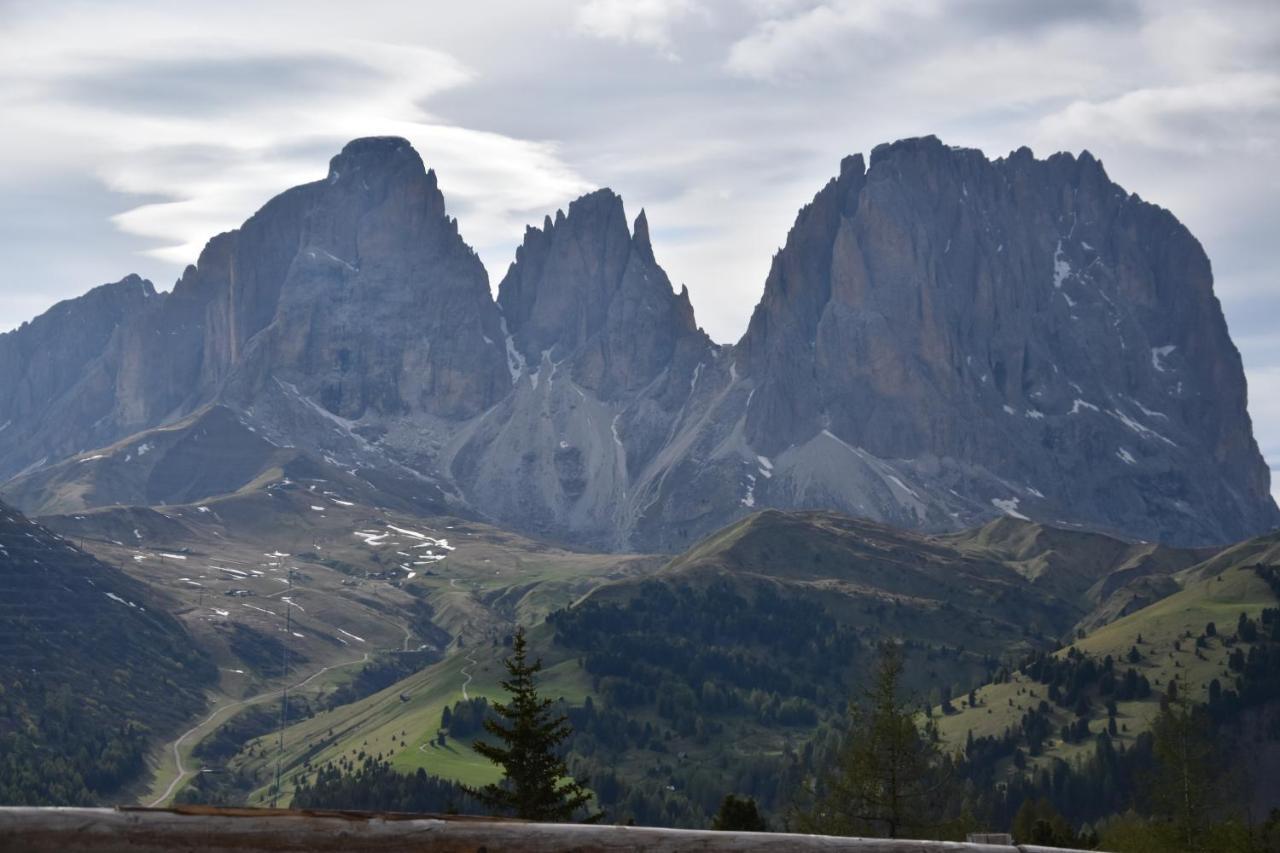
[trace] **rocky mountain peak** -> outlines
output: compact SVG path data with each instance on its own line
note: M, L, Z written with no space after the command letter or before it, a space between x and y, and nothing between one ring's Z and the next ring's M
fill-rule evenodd
M649 381L669 363L679 338L697 332L687 294L677 295L654 255L647 216L642 210L629 229L622 199L610 189L599 189L570 203L567 214L557 212L554 222L548 217L542 229L530 228L499 288L498 300L514 345L529 365L539 365L544 353L555 362L571 359L576 380L608 397L621 396Z
M250 257L238 263L226 286L234 290L247 275L257 274L258 292L249 302L270 307L260 314L262 335L243 351L257 366L240 371L239 395L257 395L267 375L285 381L332 414L355 420L370 412L385 416L423 412L448 417L470 417L505 395L510 383L499 320L483 266L448 214L435 176L405 139L375 136L350 142L332 161L328 179L281 195L240 230L237 243Z
M656 265L656 261L651 243L646 212L642 208L634 222L633 228L632 245L634 251L639 255L641 260L649 264Z
M327 183L337 183L343 180L355 180L377 178L403 171L411 173L422 173L426 171L422 159L407 139L398 137L386 136L358 138L347 143L340 152L331 159L327 179ZM431 181L435 180L432 174Z
M1277 519L1246 411L1243 372L1212 290L1210 267L1197 242L1171 215L1116 186L1093 156L1060 154L1041 161L1025 148L998 160L924 136L875 147L865 176L846 166L801 213L774 265L740 351L757 387L745 424L750 446L771 456L828 436L847 452L883 462L889 500L873 513L894 523L944 525L948 516L984 510L1119 529L1168 541L1225 541L1264 529ZM916 504L922 494L967 496L955 506Z
M567 213L558 209L554 219L547 217L541 230L530 226L511 266L499 286L498 301L516 345L530 363L537 364L542 352L557 348L561 354L573 351L603 326L610 302L621 282L631 251L632 239L621 198L606 187L571 201Z
M628 221L622 199L608 188L587 194L528 229L493 301L486 272L450 217L435 177L405 140L356 139L333 158L327 178L279 194L237 229L215 237L168 295L135 278L101 288L0 339L0 476L12 477L222 405L266 442L314 450L361 469L406 472L465 510L523 530L611 547L678 548L752 510L821 507L907 528L954 529L1003 516L1107 530L1174 543L1222 543L1280 524L1246 411L1244 375L1215 297L1208 258L1176 217L1117 186L1088 152L1038 158L1025 147L997 160L923 136L850 156L798 215L773 263L748 329L736 347L717 347L698 329L687 289L676 290L657 260L646 212Z

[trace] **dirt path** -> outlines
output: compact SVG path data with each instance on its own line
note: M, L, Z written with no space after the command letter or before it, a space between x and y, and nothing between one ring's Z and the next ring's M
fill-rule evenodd
M220 706L201 722L186 731L174 740L167 751L172 755L178 773L161 795L148 805L153 808L163 805L193 772L186 769L183 764L182 753L182 745L200 730L211 730L223 721L234 710L263 702L280 696L282 690L278 688L246 699L240 700ZM325 673L335 669L364 663L369 660L370 654L366 652L362 658L330 665L316 671L303 680L287 688L291 691L299 689Z

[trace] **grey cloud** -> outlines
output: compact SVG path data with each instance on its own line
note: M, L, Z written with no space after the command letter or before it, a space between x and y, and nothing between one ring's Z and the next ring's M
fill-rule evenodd
M141 252L155 245L149 241L120 233L110 222L111 216L149 198L106 191L98 182L81 176L36 174L21 182L7 182L0 193L0 269L5 270L0 282L0 331L13 328L41 313L57 301L82 294L91 287L137 272L163 288L171 285L180 271L177 266L141 256Z
M1073 0L1069 2L1028 2L1024 0L965 0L953 7L952 18L978 29L1012 32L1037 30L1069 23L1089 23L1115 26L1136 24L1142 17L1142 8L1136 0Z
M66 77L54 83L52 95L95 107L145 114L178 115L202 115L242 108L246 102L266 103L293 98L301 94L331 91L356 91L383 77L377 69L346 57L327 54L214 58L144 60L91 73Z

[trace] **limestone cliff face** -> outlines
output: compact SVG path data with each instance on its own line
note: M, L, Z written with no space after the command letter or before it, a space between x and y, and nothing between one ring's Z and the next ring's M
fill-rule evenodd
M622 199L606 188L573 201L567 213L547 218L542 229L529 228L515 260L500 285L498 300L516 351L525 363L537 368L545 352L553 362L571 361L574 379L603 399L619 399L642 388L670 366L682 345L704 350L711 343L697 328L686 288L674 295L671 283L655 259L644 211L637 216L633 233L628 230Z
M359 420L367 412L467 419L488 407L510 390L498 310L491 299L483 265L458 234L456 221L448 217L435 179L405 140L376 138L353 141L332 162L327 179L289 190L268 203L239 229L214 237L169 293L159 295L135 276L55 308L35 322L0 338L14 358L4 360L12 420L24 431L57 416L59 428L27 443L0 440L0 472L10 475L41 459L48 461L183 417L219 399L246 409L271 406L283 394L311 401L321 414ZM53 346L68 337L73 346Z
M518 519L526 529L612 547L627 547L649 480L666 468L653 460L671 443L699 390L699 380L722 370L718 349L696 325L686 289L677 294L654 257L643 211L629 230L621 198L607 189L578 199L539 229L531 227L499 289L515 380L511 395L467 434L450 461L450 472L471 504L498 518Z
M117 283L102 285L77 298L59 303L41 316L0 337L0 473L7 476L30 466L51 462L115 437L101 423L116 409L117 362L103 356L117 346L122 327L158 299L152 284L132 274Z
M890 484L921 524L945 525L949 514L996 510L1125 531L1143 537L1185 541L1239 538L1277 523L1266 470L1252 436L1242 367L1213 292L1209 263L1196 240L1170 213L1121 190L1089 153L1036 160L1027 148L992 162L977 151L951 149L932 137L878 147L866 171L855 157L802 213L770 272L765 294L738 349L757 388L747 419L747 440L764 454L785 453L827 434L896 468Z
M403 139L377 138L353 141L333 160L326 180L281 195L232 238L226 261L209 250L210 270L204 272L205 258L191 274L194 286L213 286L225 303L212 319L213 335L233 366L227 394L247 405L277 382L286 382L334 416L356 421L367 412L389 415L420 413L459 419L477 414L505 394L510 385L497 311L490 297L487 276L477 256L460 237L456 221L447 216L434 172L425 171L421 159Z
M1121 190L1088 153L1037 160L1025 148L997 161L929 138L901 141L843 161L837 174L802 211L773 264L748 330L736 346L716 346L698 329L686 290L675 291L654 255L643 211L629 228L622 200L608 189L589 194L529 230L493 301L485 271L448 214L435 178L405 140L357 139L332 160L327 178L282 193L235 231L215 237L168 295L133 277L71 300L0 341L0 479L96 448L134 446L120 439L222 407L257 441L317 453L344 467L394 475L431 503L518 529L597 547L680 550L710 531L759 508L832 509L904 527L943 531L1008 515L1185 544L1223 543L1280 525L1247 415L1243 371L1212 290L1210 266L1197 242L1171 214ZM73 490L75 478L133 463L124 457L22 480L25 499L39 506L39 482ZM182 488L193 499L223 482L212 476ZM86 486L77 495L112 493Z

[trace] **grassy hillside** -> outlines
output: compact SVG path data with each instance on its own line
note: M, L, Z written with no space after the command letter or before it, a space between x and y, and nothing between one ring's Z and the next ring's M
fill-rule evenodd
M219 676L214 695L215 716L175 745L186 769L180 778L170 745L153 751L154 780L141 802L164 801L204 763L192 750L256 705L278 703L280 687L294 684L295 713L315 709L351 692L349 686L365 666L384 666L386 656L419 649L443 659L459 637L481 641L503 634L516 621L533 624L603 582L654 569L659 562L643 556L585 554L565 550L460 518L417 516L364 480L330 466L295 460L235 493L193 504L148 508L114 507L45 519L64 536L168 597L173 611L217 665ZM282 671L287 649L289 671Z
M147 751L205 705L204 687L214 680L215 669L169 612L174 603L0 503L0 801L9 804L79 804L108 801L143 777Z
M114 508L52 519L61 531L177 600L180 616L221 667L216 715L176 745L185 773L161 754L149 799L165 799L201 767L220 769L189 796L268 802L277 765L284 781L280 802L323 767L349 771L368 758L474 785L494 780L498 772L469 748L478 728L441 730L445 709L470 713L463 700L498 697L504 642L516 623L532 626L531 643L546 665L544 693L562 700L577 730L568 755L574 773L588 776L609 813L649 823L701 825L727 790L753 795L776 814L787 807L815 758L830 748L848 699L857 692L878 642L890 638L906 645L909 687L923 700L932 698L944 738L959 746L972 736L1000 737L1047 697L1047 685L1016 669L1019 661L1112 657L1112 678L1141 672L1149 692L1116 703L1117 744L1136 742L1170 680L1202 693L1215 674L1230 670L1226 645L1241 611L1256 621L1270 591L1240 562L1272 553L1264 542L1238 546L1230 561L1203 551L1182 551L1008 519L947 537L907 533L829 513L757 513L663 564L653 557L581 554L457 518L425 517L379 503L378 491L351 473L291 463L233 494L193 504L145 510ZM1085 714L1050 701L1032 768L1084 754L1083 724L1095 732L1109 723L1105 702L1093 695ZM292 684L291 720L280 752L269 713L283 684ZM1222 634L1195 642L1209 620L1221 623ZM287 678L275 663L285 646L291 658ZM1127 663L1130 646L1140 648L1141 661ZM948 695L955 713L943 714L939 702Z
M1235 566L1215 558L1210 572L1201 564L1185 573L1186 586L1169 596L1096 630L1054 653L1059 662L1079 654L1099 663L1110 660L1115 681L1123 683L1131 671L1151 686L1145 695L1115 701L1116 731L1111 736L1117 747L1131 746L1147 731L1172 683L1179 696L1200 704L1209 700L1211 683L1217 680L1220 689L1231 689L1241 671L1231 663L1233 653L1246 658L1254 644L1240 634L1240 617L1257 624L1264 609L1277 607L1276 595L1252 567L1257 548L1239 549ZM952 746L962 747L969 738L998 738L1019 730L1026 714L1050 698L1048 686L1025 669L1009 671L1006 678L973 690L974 705L966 695L953 703L953 713L934 708L941 734ZM1091 734L1109 729L1107 701L1118 697L1093 683L1080 691L1088 706L1084 713L1070 701L1065 705L1049 700L1047 735L1042 751L1027 757L1028 769L1049 767L1056 758L1074 762L1093 751L1093 739L1082 735L1063 740L1061 728L1086 723ZM1016 772L1011 760L1005 761L1006 772Z
M507 611L520 620L552 614L532 638L548 666L546 692L576 705L572 765L602 784L606 806L654 821L697 822L727 789L753 793L778 808L823 721L837 720L880 639L893 638L907 642L912 686L922 696L964 691L1035 650L1052 650L1103 602L1139 578L1166 581L1204 556L1010 520L958 535L934 537L903 532L829 513L763 512L721 531L651 575L642 573L599 586L580 599L551 595L557 607ZM464 680L470 697L495 695L503 631L461 630L463 644L448 660L359 702L317 716L289 730L284 762L286 782L332 762L342 766L365 755L382 756L400 770L417 770L472 783L493 779L495 771L471 753L467 739L436 743L442 711L461 699ZM440 610L528 601L559 583L552 556L537 579L500 590L480 574L452 586ZM255 745L236 758L236 765L265 780L275 758Z

